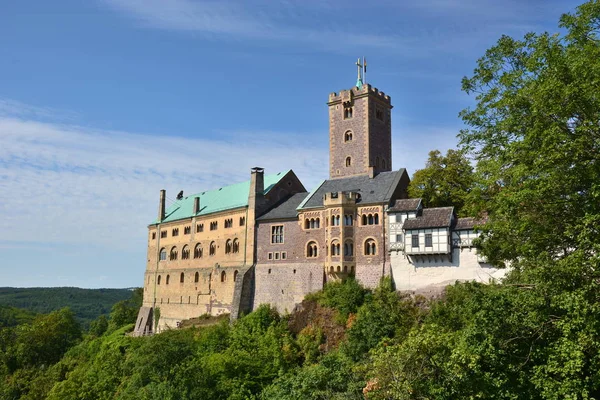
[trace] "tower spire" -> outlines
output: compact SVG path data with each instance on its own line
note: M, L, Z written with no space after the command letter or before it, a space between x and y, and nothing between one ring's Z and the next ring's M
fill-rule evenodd
M356 87L360 89L361 89L363 85L363 81L362 76L363 66L361 63L361 58L359 57L356 63L357 69L357 78Z

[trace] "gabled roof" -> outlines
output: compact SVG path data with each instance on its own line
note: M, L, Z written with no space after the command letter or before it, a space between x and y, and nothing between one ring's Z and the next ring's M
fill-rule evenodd
M312 192L298 208L303 209L317 208L323 206L323 197L325 193L340 192L356 192L360 194L360 204L379 204L389 202L402 177L406 172L404 167L397 171L382 172L371 178L367 175L363 175L344 178L332 179L324 181L319 187Z
M298 214L297 208L302 201L308 196L308 192L300 192L302 193L297 193L291 196L265 214L256 219L259 221L273 220L284 219L293 219L297 218Z
M388 208L388 212L399 212L416 211L418 210L422 200L419 198L415 198L411 199L397 199L392 207Z
M481 225L485 224L486 220L486 218L481 219L477 219L472 217L465 217L461 218L457 218L456 225L452 228L455 230L472 230L477 225Z
M453 207L440 207L438 208L426 208L422 210L422 215L414 218L410 218L405 221L402 228L406 230L429 228L450 227L454 211Z
M177 201L167 208L165 214L165 218L161 223L169 222L213 213L248 206L248 200L250 185L250 180L243 182L226 186L216 189L202 192L185 197ZM268 193L270 189L274 186L292 170L264 176L264 194ZM193 214L194 197L200 197L200 210L197 214ZM157 224L160 222L156 219L150 225Z

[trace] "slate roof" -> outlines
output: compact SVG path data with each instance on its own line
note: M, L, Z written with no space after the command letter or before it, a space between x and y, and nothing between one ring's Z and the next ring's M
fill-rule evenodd
M165 218L162 223L174 221L209 214L216 212L248 206L248 200L250 185L250 180L230 185L217 189L202 192L185 197L183 199L176 201L166 209ZM264 176L264 194L268 193L270 189L289 173L291 170L286 171ZM195 197L200 197L200 210L197 214L193 215L193 205ZM150 224L152 225L160 223L157 218Z
M404 167L397 171L382 172L371 178L367 175L363 175L351 177L326 180L312 192L297 209L305 209L323 207L323 194L335 192L357 192L361 195L360 203L365 204L385 203L389 201L401 178L406 172Z
M465 217L463 218L458 218L455 225L453 229L456 230L469 230L473 229L476 225L481 225L485 224L486 220L486 218L481 219L477 219L472 217Z
M294 219L298 216L297 208L300 204L307 196L310 193L306 192L300 192L302 193L297 193L291 196L278 205L273 208L269 211L256 219L262 221L268 220L285 219Z
M420 198L415 198L411 199L397 199L392 207L388 208L388 212L397 212L416 211L419 207L421 200Z
M438 208L427 208L423 209L422 215L415 218L410 218L405 221L403 225L404 230L416 229L446 227L450 227L453 213L453 207L440 207Z

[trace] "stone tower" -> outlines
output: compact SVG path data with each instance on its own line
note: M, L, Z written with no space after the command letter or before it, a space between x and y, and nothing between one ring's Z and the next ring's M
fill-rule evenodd
M391 111L392 107L390 97L367 84L362 84L360 77L357 86L339 93L330 93L328 102L329 110L330 157L329 166L331 179L368 174L372 175L392 169L391 130Z

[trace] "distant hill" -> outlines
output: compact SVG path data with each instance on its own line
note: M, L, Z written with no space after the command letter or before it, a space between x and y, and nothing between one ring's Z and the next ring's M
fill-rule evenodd
M45 314L68 306L84 326L101 315L108 315L113 305L120 301L130 299L132 295L132 289L85 289L70 287L42 288L22 288L0 287L0 306L13 307L28 310L32 312ZM31 317L23 313L22 318Z

